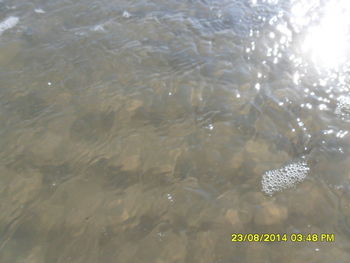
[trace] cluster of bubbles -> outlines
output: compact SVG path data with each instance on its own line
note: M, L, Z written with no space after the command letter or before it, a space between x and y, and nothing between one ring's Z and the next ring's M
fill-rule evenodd
M345 118L350 116L350 97L344 96L340 96L338 99L337 108L336 106L335 114L344 119Z
M309 169L306 162L301 161L295 163L289 164L279 169L267 171L263 176L262 181L262 191L269 195L273 195L276 192L281 191L285 189L290 188L303 181L306 177L308 173Z

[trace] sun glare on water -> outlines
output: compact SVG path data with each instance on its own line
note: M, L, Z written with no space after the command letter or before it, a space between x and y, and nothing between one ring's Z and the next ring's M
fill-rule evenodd
M335 70L343 66L347 61L349 53L349 40L350 18L350 1L343 1L335 0L327 3L322 9L323 11L319 18L319 23L308 28L306 36L301 48L304 54L309 57L317 68L331 69Z

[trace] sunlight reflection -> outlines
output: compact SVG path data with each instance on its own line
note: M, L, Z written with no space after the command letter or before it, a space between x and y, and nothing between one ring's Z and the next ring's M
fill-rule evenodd
M302 51L306 54L310 56L311 60L315 65L316 67L320 67L328 69L335 69L343 65L346 61L348 52L347 44L349 40L350 12L350 2L335 0L325 5L324 10L324 14L321 18L320 22L315 26L311 26L307 31L307 35L302 46ZM299 22L303 22L300 13L301 9L294 9L298 10L297 17L299 17ZM306 15L304 10L302 14Z
M311 21L315 20L317 17L317 13L313 12L320 6L320 1L318 0L292 0L291 3L292 4L291 11L292 16L291 21L292 24L294 28L295 32L300 33L301 29L305 26L309 25Z

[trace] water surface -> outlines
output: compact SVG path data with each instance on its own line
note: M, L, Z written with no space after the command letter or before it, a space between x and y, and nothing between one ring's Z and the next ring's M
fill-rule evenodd
M346 1L262 0L196 0L40 1L0 0L0 263L98 263L170 262L235 263L269 263L288 262L347 263L350 257L350 184L349 132L350 125L349 69L350 4ZM335 242L281 242L231 243L231 233L330 233L335 235ZM268 171L279 169L301 160L307 164L308 175L293 186L269 195L263 192L262 177Z

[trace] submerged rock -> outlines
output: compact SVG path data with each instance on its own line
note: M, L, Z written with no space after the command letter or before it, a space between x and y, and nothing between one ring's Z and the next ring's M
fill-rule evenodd
M238 211L233 209L228 209L225 215L225 219L230 223L233 225L236 225L240 223L240 220Z
M286 219L288 215L288 211L287 208L281 206L273 203L269 202L264 204L258 209L257 210L254 215L254 220L255 224L259 225L263 225L263 226L276 224L280 223Z

